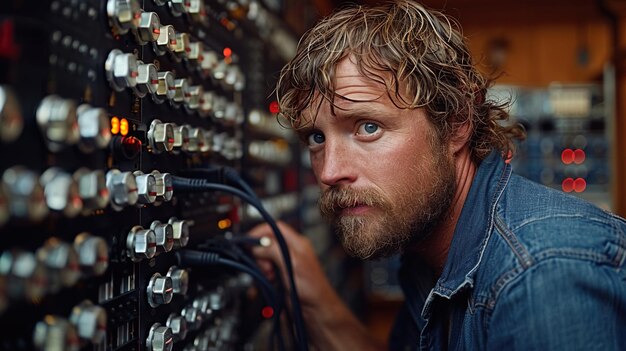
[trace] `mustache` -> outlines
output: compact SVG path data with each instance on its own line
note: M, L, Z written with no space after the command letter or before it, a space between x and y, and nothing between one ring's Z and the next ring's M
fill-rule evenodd
M322 214L327 217L333 217L343 209L358 206L364 206L377 207L382 209L386 209L390 207L389 203L386 199L383 194L376 190L371 188L361 189L346 188L330 187L321 194L319 201L319 207Z

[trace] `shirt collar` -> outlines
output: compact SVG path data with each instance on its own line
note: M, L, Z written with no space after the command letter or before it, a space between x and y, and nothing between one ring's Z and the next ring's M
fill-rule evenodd
M497 203L511 174L511 166L505 163L498 152L492 151L481 163L476 173L458 221L455 230L445 265L432 293L449 298L466 286L473 287L474 281L474 274L478 268L493 225L494 215Z

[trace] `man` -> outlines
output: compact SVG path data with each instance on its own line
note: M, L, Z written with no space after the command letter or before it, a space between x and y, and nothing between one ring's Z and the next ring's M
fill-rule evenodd
M446 17L407 0L371 8L356 7L340 11L320 22L302 38L295 58L283 68L277 90L282 114L287 117L309 148L313 171L321 188L320 209L331 220L348 252L362 258L384 257L399 252L404 255L400 275L406 301L396 321L389 344L392 350L483 350L626 349L626 222L581 200L527 181L511 173L511 168L505 161L512 153L511 139L522 134L517 127L505 127L499 122L508 118L504 108L484 98L489 84L474 67L463 38ZM321 350L360 350L381 349L341 301L325 277L308 239L281 223L293 260L296 282L311 343ZM253 250L266 274L273 275L270 262L283 266L277 246ZM272 236L268 226L262 225L251 230L253 236Z

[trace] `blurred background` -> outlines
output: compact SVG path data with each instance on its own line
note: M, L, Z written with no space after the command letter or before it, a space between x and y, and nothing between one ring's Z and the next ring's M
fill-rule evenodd
M397 258L365 263L347 257L317 210L318 189L306 153L293 133L277 124L277 104L272 92L281 67L293 56L299 37L319 20L341 6L375 4L379 1L279 0L44 0L36 6L25 0L3 0L0 15L0 350L160 350L159 341L173 339L173 350L267 350L272 314L250 276L222 266L199 269L177 266L175 253L184 247L233 254L231 245L243 245L245 231L263 220L257 209L233 196L212 191L182 192L172 186L172 176L209 176L214 183L228 183L221 175L207 171L215 166L232 168L249 184L270 214L295 226L310 237L335 288L378 339L385 340L402 297L396 278ZM626 0L424 0L423 4L455 18L460 24L479 70L498 79L489 94L492 99L512 99L511 115L526 127L528 139L520 144L512 162L515 172L626 217Z

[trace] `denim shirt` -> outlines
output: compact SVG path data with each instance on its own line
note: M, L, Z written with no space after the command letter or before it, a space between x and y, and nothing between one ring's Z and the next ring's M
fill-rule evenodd
M480 165L461 213L442 274L438 277L414 255L404 254L399 278L406 297L391 334L389 346L393 350L626 350L626 221L585 201L532 182L512 173L510 165L504 163L499 154L491 153Z

